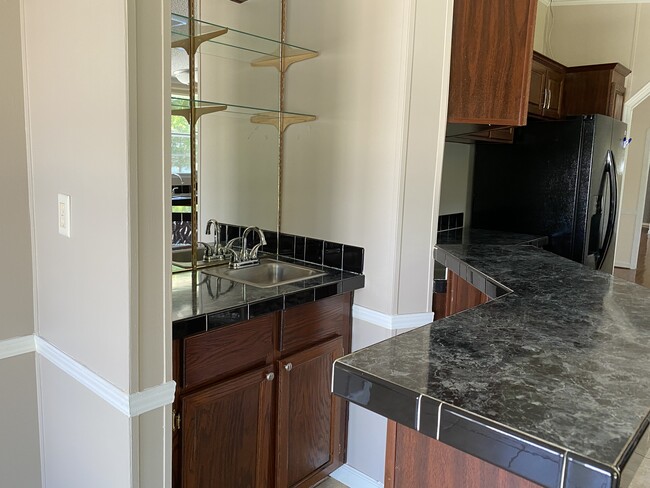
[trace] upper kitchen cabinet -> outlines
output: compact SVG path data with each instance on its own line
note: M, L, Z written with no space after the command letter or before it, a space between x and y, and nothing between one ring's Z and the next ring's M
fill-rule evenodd
M455 0L454 5L448 119L449 123L506 125L526 125L537 0Z
M563 99L566 67L534 51L532 63L529 95L528 110L529 115L558 119L563 116Z
M607 115L620 120L622 119L625 96L625 78L631 73L629 69L619 63L578 66L567 68L565 91L565 109L567 115L576 115L588 113Z

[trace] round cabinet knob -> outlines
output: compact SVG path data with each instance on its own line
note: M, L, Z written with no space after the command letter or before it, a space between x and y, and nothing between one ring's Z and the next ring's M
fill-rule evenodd
M266 374L266 380L269 381L273 381L275 376L273 372L269 372L271 373Z
M285 365L285 370L287 371L291 371L293 367L292 363L289 363Z

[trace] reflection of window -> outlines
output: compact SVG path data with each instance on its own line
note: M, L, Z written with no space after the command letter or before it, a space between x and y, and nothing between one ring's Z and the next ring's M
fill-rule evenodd
M171 169L172 173L183 174L188 174L191 172L190 165L190 127L188 122L183 116L172 116L171 127Z

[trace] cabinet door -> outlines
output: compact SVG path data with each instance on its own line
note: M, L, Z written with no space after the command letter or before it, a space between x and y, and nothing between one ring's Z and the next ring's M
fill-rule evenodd
M526 125L526 120L537 0L454 0L448 114L448 123L489 124L515 126Z
M322 471L327 468L334 469L340 463L339 455L342 448L340 435L342 418L341 400L331 394L332 368L334 361L343 355L343 341L340 337L288 357L278 362L278 411L276 444L276 488L301 487L311 486L325 475Z
M270 487L271 433L273 382L272 366L253 371L185 396L181 398L182 410L181 425L182 447L182 487L187 488L266 488Z
M446 299L446 307L445 316L453 315L467 309L472 308L489 301L489 297L480 291L468 282L449 270L448 275Z
M546 100L546 75L547 69L544 65L533 59L532 64L530 86L528 109L528 115L542 115L544 104Z
M624 86L616 83L611 83L607 115L608 115L618 120L622 120L625 97L626 90Z

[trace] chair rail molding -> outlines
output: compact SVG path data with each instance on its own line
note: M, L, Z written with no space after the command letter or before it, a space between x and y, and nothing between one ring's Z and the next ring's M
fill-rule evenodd
M123 414L131 418L173 403L176 383L171 381L130 394L121 390L96 373L81 364L42 338L36 335L30 335L0 340L0 360L6 359L33 352L46 359L81 384L90 390Z

